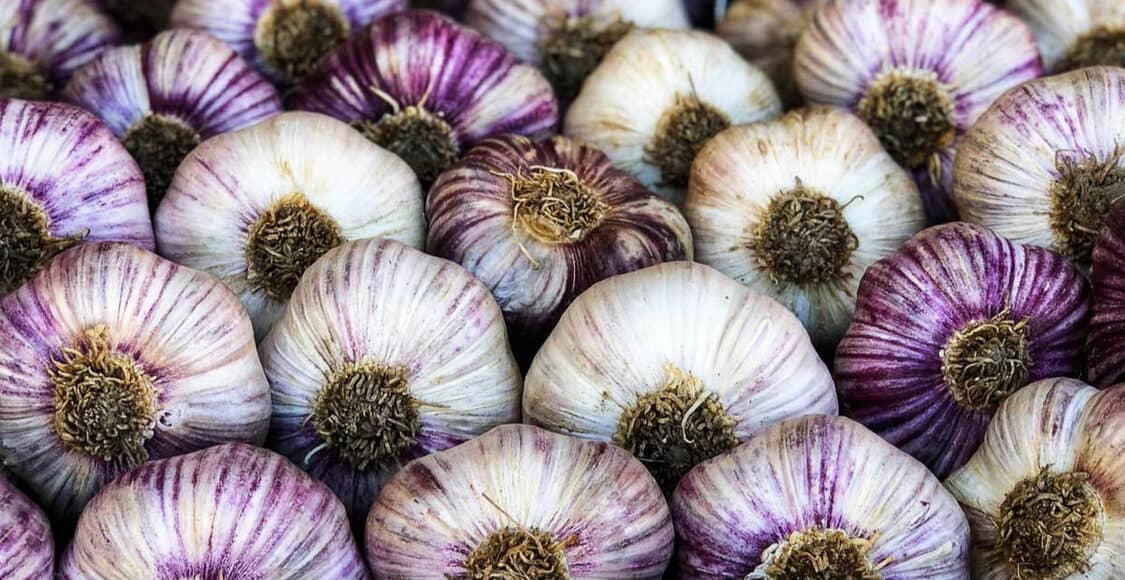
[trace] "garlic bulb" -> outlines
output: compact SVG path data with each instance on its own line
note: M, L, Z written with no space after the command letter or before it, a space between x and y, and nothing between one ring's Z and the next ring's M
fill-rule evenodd
M1089 317L1089 292L1083 275L1061 256L1043 248L1017 245L983 228L958 222L924 230L899 251L870 267L859 284L855 316L836 353L835 378L845 412L921 461L942 478L966 462L978 446L998 403L1030 382L1054 376L1076 376L1081 367L1082 343Z
M260 353L275 402L269 444L328 485L340 497L355 521L363 522L381 486L407 461L467 441L499 424L519 422L522 378L508 345L502 315L488 289L456 264L427 255L395 241L370 239L347 243L325 255L306 271L291 300L286 314L262 343Z
M985 226L1014 241L1053 248L1086 269L1090 266L1091 254L1102 225L1115 200L1125 199L1125 70L1112 67L1093 67L1029 82L1001 97L967 134L955 167L955 199L964 219Z
M602 281L581 295L567 311L535 359L526 378L523 404L525 420L552 430L588 439L611 441L628 450L646 464L666 491L671 492L678 480L696 464L728 451L779 420L809 414L837 414L836 393L828 370L817 355L800 321L781 305L736 283L709 266L675 261Z
M145 199L143 178L136 164L110 131L91 115L75 107L53 103L42 103L0 98L0 192L0 297L12 291L42 269L54 255L81 242L121 241L149 249L154 249L153 231Z
M98 115L122 142L137 161L144 175L150 206L154 210L165 193L180 162L203 140L215 135L254 124L281 111L280 99L272 86L255 72L226 45L201 32L186 30L163 32L144 44L107 50L76 73L66 88L65 98Z
M344 509L330 491L277 454L244 444L228 444L145 464L107 485L82 514L75 536L60 561L61 579L133 580L140 578L210 579L265 578L273 580L365 580L370 577L350 532Z
M170 22L177 28L200 29L226 43L270 78L282 84L294 84L307 76L323 58L372 21L405 8L406 0L179 0L174 6Z
M654 195L627 172L614 168L603 153L560 136L540 143L524 137L510 136L492 139L476 147L434 185L427 200L430 229L427 243L430 253L456 261L491 288L511 328L513 345L521 359L529 361L572 300L596 281L665 261L692 258L690 227L675 207Z
M420 248L426 234L419 182L402 160L369 142L345 124L323 115L294 112L278 115L248 128L220 135L202 143L184 160L154 218L160 253L184 265L212 273L229 286L247 307L259 340L279 317L304 270L329 250L348 240L383 236Z
M124 471L148 459L170 456L228 441L264 442L270 411L268 384L256 355L250 323L236 298L212 277L172 263L140 249L121 243L85 244L57 256L33 280L0 300L0 454L12 472L29 483L37 498L53 517L68 524L98 489Z
M47 100L66 84L67 80L76 69L119 41L119 30L111 19L104 14L95 0L6 0L0 3L0 98L15 98L31 100Z
M961 503L969 519L973 536L972 577L987 580L1022 578L1033 580L1071 578L1107 579L1120 578L1125 571L1125 473L1121 450L1125 443L1125 385L1101 392L1074 379L1051 379L1037 382L1005 400L990 424L983 444L968 464L950 476L945 485Z
M411 462L387 484L367 519L366 552L373 571L378 578L606 578L659 579L672 554L674 533L666 502L646 469L624 451L607 444L581 441L525 425L505 425L465 444Z
M371 140L401 157L412 167L423 184L430 184L458 158L466 149L491 136L513 133L536 137L548 134L557 124L558 106L548 81L533 66L521 64L499 44L434 12L411 11L383 19L354 37L329 58L294 96L294 106L301 109L328 114L352 124Z
M677 534L677 577L683 579L741 578L763 580L830 578L849 579L964 579L968 577L969 526L955 499L924 466L853 421L842 417L814 416L783 421L729 453L702 464L685 477L673 496L672 507Z
M466 23L502 44L521 60L540 66L561 100L569 102L577 95L584 81L614 45L635 27L683 29L690 26L682 0L649 0L642 2L631 0L474 0L469 6L466 16Z
M1091 276L1093 291L1092 305L1093 315L1087 340L1089 378L1093 384L1104 387L1120 382L1125 382L1125 306L1125 202L1117 204L1107 220L1093 254L1093 265Z
M808 24L813 12L829 2L829 0L734 0L717 28L718 35L728 42L747 60L767 73L777 88L786 105L798 106L802 100L793 75L793 52L798 40Z
M727 44L715 36L700 31L636 30L619 41L589 78L567 114L565 128L567 135L603 150L617 166L634 174L646 185L678 205L685 194L692 162L707 140L732 125L745 124L774 118L781 113L781 105L777 92L763 72L746 62Z
M1125 50L1121 49L1125 41L1125 5L1119 0L1006 0L1005 8L1025 21L1035 33L1045 66L1049 70L1056 72L1100 65L1124 67L1125 63Z
M684 207L696 239L697 260L714 267L757 292L775 298L799 316L817 345L831 351L847 328L855 305L855 293L866 267L897 250L926 224L919 192L908 174L883 150L877 138L859 118L841 109L817 107L793 111L778 120L733 128L719 134L704 148L693 165L691 187Z
M22 493L0 473L0 531L0 577L9 580L37 580L53 578L55 549L53 536L47 519L42 510Z
M1042 74L1038 51L1031 31L1019 19L981 0L854 0L846 2L833 2L818 10L798 43L795 55L795 76L801 92L809 102L851 108L872 127L889 153L905 168L911 171L922 191L927 213L932 222L952 221L957 217L950 195L952 191L952 164L959 139L993 101L1007 90Z

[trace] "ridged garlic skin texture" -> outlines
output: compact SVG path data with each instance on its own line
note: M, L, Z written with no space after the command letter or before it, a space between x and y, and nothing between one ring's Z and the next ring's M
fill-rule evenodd
M1093 316L1087 341L1089 377L1094 385L1104 387L1120 382L1125 382L1125 204L1119 203L1108 219L1094 252L1091 279L1093 290Z
M106 49L118 43L120 34L116 25L93 0L8 0L0 4L0 53L11 53L33 63L40 63L54 89L61 89L73 72ZM0 87L0 96L19 96L8 94Z
M83 333L102 327L109 351L125 356L148 377L155 392L155 410L143 444L142 459L166 457L229 441L264 443L270 411L268 384L257 357L250 323L238 300L215 278L175 264L140 249L122 244L87 244L60 254L29 283L0 300L0 398L5 412L0 416L0 452L8 469L30 484L40 503L59 521L73 519L99 488L134 465L120 456L107 460L75 447L61 438L58 413L59 389L52 373Z
M268 578L274 580L365 580L370 578L348 526L344 508L327 488L278 455L260 448L237 444L229 444L143 465L113 482L95 498L80 519L75 536L60 562L61 578L68 580L95 578L103 580L133 580L139 578Z
M431 257L402 244L387 240L360 240L331 251L306 272L284 316L259 348L274 400L270 445L334 490L356 521L362 522L385 480L411 459L470 440L497 425L519 421L522 378L509 347L502 315L487 287L454 263ZM310 420L317 396L331 375L347 365L362 363L405 368L409 394L418 402L419 433L391 467L372 466L360 470L325 443Z
M52 578L54 574L54 541L49 523L42 510L0 473L0 531L0 577L9 580L38 580Z
M465 572L465 558L494 532L511 526L540 531L565 544L565 563L570 577L660 579L671 557L674 533L667 505L656 483L642 465L621 449L607 444L581 441L525 425L505 425L460 446L412 462L385 486L367 521L366 547L368 560L377 578L457 577Z
M1068 63L1068 54L1083 37L1100 29L1120 33L1125 30L1125 5L1118 0L1005 0L1005 8L1025 21L1034 31L1045 68L1053 72L1059 72L1072 66L1086 63ZM1103 62L1098 64L1110 65L1115 63ZM1116 65L1125 64L1119 61Z
M714 267L753 290L777 300L798 315L816 344L832 349L848 327L855 305L855 294L864 271L876 261L893 253L926 225L919 191L907 173L883 150L875 136L858 117L839 109L815 107L797 110L777 120L729 129L715 137L702 151L693 166L693 175L685 209L695 237L697 260ZM835 256L847 253L842 267L828 278L802 279L809 273L791 264L816 260L836 262ZM806 208L800 214L812 239L783 238L792 229L791 214L778 205L785 198ZM832 224L820 225L826 213L842 217L853 242L834 238L829 246L824 240L845 234ZM783 224L766 243L764 232L774 223ZM793 194L800 187L802 197L789 199Z
M816 416L789 420L776 425L727 454L700 465L683 479L671 502L679 542L674 570L682 579L739 578L769 578L761 570L771 562L764 555L770 547L785 541L794 532L830 529L841 530L853 538L871 541L864 560L872 567L880 566L876 576L884 580L941 579L958 580L968 577L969 526L956 501L924 466L853 421L840 417Z

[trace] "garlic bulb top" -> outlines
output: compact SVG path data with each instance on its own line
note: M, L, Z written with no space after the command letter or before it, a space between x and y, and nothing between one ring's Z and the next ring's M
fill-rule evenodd
M270 78L282 84L294 84L307 76L323 58L368 24L382 16L405 9L407 0L179 0L173 8L171 22L174 27L200 29L228 44Z
M1121 47L1125 40L1125 5L1119 0L1006 0L1004 7L1024 20L1034 31L1045 66L1048 70L1055 71L1075 70L1086 67L1100 65L1125 67L1125 51Z
M29 483L38 499L57 520L73 518L102 485L146 459L170 456L227 441L264 442L270 411L268 384L256 355L250 323L238 300L217 280L126 244L86 244L60 254L27 284L0 300L0 398L5 412L0 415L0 455L11 471Z
M631 0L475 0L470 3L465 19L466 23L501 43L520 59L540 66L562 101L570 101L577 95L585 80L615 43L635 27L677 29L689 28L690 24L682 0L649 0L642 2Z
M151 209L155 210L182 159L204 139L253 124L281 111L280 100L274 88L226 45L202 32L187 30L163 32L144 44L107 50L76 73L66 88L65 98L98 115L122 142L137 161L143 171Z
M82 242L118 241L154 249L153 231L145 200L143 178L137 165L109 130L90 114L69 105L0 98L0 193L0 240L4 241L0 255L0 297L28 280L59 252Z
M60 560L61 579L134 580L140 578L267 578L271 580L365 580L370 578L348 526L344 509L330 491L280 456L261 448L232 443L145 464L106 486L82 514L73 540Z
M1106 222L1094 251L1091 278L1093 293L1092 303L1093 315L1087 340L1088 366L1089 378L1093 384L1104 387L1120 382L1125 382L1125 202L1118 203Z
M877 138L859 118L841 109L817 107L793 111L778 120L732 128L716 136L702 151L692 168L691 187L684 207L695 238L698 260L714 267L754 290L777 299L800 318L817 344L831 351L850 323L859 281L868 266L898 249L926 224L919 191L907 173L883 150Z
M0 577L9 580L39 580L53 578L55 550L54 541L49 523L43 511L0 473L0 531Z
M622 578L659 580L672 554L674 533L667 505L655 482L641 464L617 447L553 434L529 425L504 425L462 445L411 462L386 485L367 520L366 551L373 572L379 578Z
M853 421L842 417L814 416L783 421L734 450L697 467L684 478L671 501L677 534L677 571L681 579L742 578L749 580L775 580L823 578L890 580L937 579L960 580L968 577L969 526L955 499L924 466Z
M6 0L0 3L0 98L15 98L31 100L47 100L66 84L67 80L76 69L119 41L119 30L111 19L103 13L96 0Z
M550 133L558 122L558 105L548 81L532 65L522 64L497 43L437 13L426 11L411 11L383 18L357 35L328 58L294 95L293 103L296 108L328 114L352 124L374 142L405 159L425 185L431 183L470 147L489 137L510 133L539 137Z
M1049 379L1031 385L1005 400L990 424L984 442L969 462L946 480L946 486L961 503L972 527L973 548L971 557L973 578L996 580L1014 578L1049 580L1068 578L1120 578L1125 572L1125 461L1121 452L1125 445L1125 385L1101 392L1074 379Z
M398 157L376 146L342 122L323 115L291 111L253 126L214 137L193 150L182 164L155 216L157 239L161 253L185 265L212 273L225 283L240 297L250 314L257 335L260 339L279 317L304 270L326 252L348 240L375 237L391 238L419 248L423 244L425 228L420 185L408 166Z
M955 168L955 198L964 219L986 226L1011 240L1053 248L1088 269L1099 230L1115 201L1125 198L1125 69L1113 67L1094 67L1028 82L1002 96L965 137Z
M646 185L677 204L683 200L692 163L707 140L732 125L751 123L776 117L782 110L778 94L765 74L742 59L729 45L713 35L701 31L637 30L629 34L615 45L587 81L566 117L565 134L602 149L616 165L634 174Z
M648 466L669 493L681 476L698 463L729 450L779 420L809 414L837 414L837 401L832 379L797 318L774 300L751 291L706 265L674 261L608 279L593 286L573 303L536 357L526 378L523 404L526 421L579 437L613 442L630 451Z
M800 91L809 102L851 108L872 127L890 154L913 174L923 194L928 216L934 222L950 221L957 217L950 195L952 191L952 164L959 139L993 101L1007 90L1042 74L1040 59L1032 32L1014 16L981 0L856 0L828 3L814 14L811 24L798 43L795 58L795 74Z

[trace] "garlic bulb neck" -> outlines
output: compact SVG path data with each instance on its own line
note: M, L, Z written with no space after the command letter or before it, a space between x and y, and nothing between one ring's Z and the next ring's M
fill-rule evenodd
M852 537L846 532L836 529L809 529L793 532L784 540L769 547L763 555L761 565L745 580L801 580L814 578L824 580L882 580L877 566L873 566L867 558L873 544L870 540Z
M854 251L858 248L859 242L843 214L844 207L839 202L805 186L799 180L794 188L773 197L753 232L749 246L755 257L775 283L782 281L800 285L829 283L848 279L847 269Z
M635 27L617 16L612 22L600 26L591 16L565 19L540 46L542 71L562 101L571 101L577 96L585 80L615 44Z
M303 194L293 194L281 199L259 216L249 229L246 246L246 256L248 267L247 279L250 285L276 300L284 301L289 298L305 270L325 253L343 243L345 239L337 222L325 212L311 205Z
M468 578L475 579L498 578L538 578L556 580L567 580L571 578L567 567L563 543L557 541L549 534L537 530L512 527L507 527L491 533L482 543L471 552L464 565Z
M1117 200L1125 198L1125 168L1122 164L1125 149L1119 147L1103 161L1092 156L1080 161L1061 155L1055 166L1059 177L1051 186L1051 205L1050 222L1059 250L1081 266L1088 268L1092 261L1092 252L1105 219Z
M1101 26L1079 37L1069 49L1063 61L1063 70L1074 70L1094 66L1108 66L1125 67L1125 28L1116 28Z
M460 146L453 128L444 119L426 110L422 105L412 106L399 110L396 104L395 111L376 121L360 121L354 124L368 139L402 158L413 170L423 184L431 184L459 158Z
M520 226L536 240L548 244L572 243L582 241L590 232L598 227L610 209L578 176L574 171L536 166L525 175L502 175L512 183L513 215L513 227Z
M926 166L933 172L940 171L939 153L953 142L956 132L954 121L954 105L948 89L943 86L933 71L911 71L891 69L876 77L859 102L857 113L874 131L886 150L902 166L911 169Z
M674 106L665 112L659 121L654 137L645 150L647 157L661 170L661 178L664 185L680 188L685 188L688 184L691 166L696 157L710 139L730 126L731 121L727 114L714 106L701 100L695 95L679 95Z
M35 101L46 100L53 90L52 84L46 74L37 66L20 55L0 50L0 98L14 98Z
M1006 496L1000 507L998 523L998 547L1023 578L1031 580L1056 580L1082 573L1089 569L1088 558L1102 541L1104 515L1101 496L1089 481L1089 474L1082 472L1053 473L1046 466L1035 476L1029 477L1018 483Z
M1008 396L1026 384L1033 361L1030 356L1026 331L1028 319L1013 321L1009 308L1005 308L1002 312L987 320L971 322L964 328L954 333L941 353L943 378L954 399L965 408L978 411L992 411Z
M266 66L284 82L291 83L299 81L313 70L322 58L346 40L349 33L348 22L337 7L327 5L318 0L302 0L292 4L276 0L265 12L258 23L255 36L255 44Z
M346 459L359 471L371 467L380 468L394 464L403 450L414 443L420 428L419 403L409 392L407 379L408 371L403 367L394 367L373 363L348 364L331 374L314 399L310 416L311 423L326 445Z
M201 136L194 130L179 120L163 115L150 113L130 127L122 137L122 143L137 162L142 171L144 177L150 208L155 210L170 185L176 170L184 159L201 141Z
M6 242L0 252L0 295L8 293L33 277L54 255L79 243L86 236L80 235L57 239L49 231L49 219L45 212L25 193L0 186L0 238Z
M157 396L152 380L133 358L111 349L104 324L81 331L71 346L63 349L60 356L52 359L47 371L54 388L53 399L55 408L54 427L64 444L71 448L108 461L121 460L130 465L140 464L149 457L144 444L153 434L157 409Z

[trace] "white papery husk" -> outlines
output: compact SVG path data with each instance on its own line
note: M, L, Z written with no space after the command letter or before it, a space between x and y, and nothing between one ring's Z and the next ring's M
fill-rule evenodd
M1125 33L1125 4L1118 0L1006 0L1003 4L1004 8L1023 19L1034 32L1045 68L1049 71L1058 71L1064 66L1069 51L1082 37L1100 28Z

